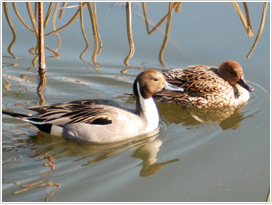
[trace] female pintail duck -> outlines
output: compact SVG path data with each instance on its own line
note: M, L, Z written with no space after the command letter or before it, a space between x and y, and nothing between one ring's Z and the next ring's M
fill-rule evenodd
M202 108L232 106L237 106L248 101L249 97L249 91L253 93L254 89L244 80L244 76L242 68L239 63L229 60L222 63L218 68L210 66L201 66L203 65L192 66L187 69L174 69L163 73L166 79L170 84L184 88L184 92L176 92L163 90L155 95L155 99L164 102L174 102L186 106Z
M151 70L140 73L136 78L133 85L133 90L136 97L136 109L133 111L122 107L116 102L109 100L100 100L96 99L92 100L79 100L66 103L49 105L50 106L37 106L27 108L39 113L32 115L19 114L3 111L3 113L20 119L28 122L34 125L42 131L53 135L65 137L63 138L96 143L111 143L124 140L153 131L158 128L159 122L159 114L155 103L152 97L152 95L166 87L167 90L182 91L182 88L172 86L168 84L164 77L159 71L154 70Z

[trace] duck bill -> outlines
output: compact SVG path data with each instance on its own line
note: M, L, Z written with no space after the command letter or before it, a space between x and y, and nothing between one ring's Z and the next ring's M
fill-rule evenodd
M182 92L184 91L184 89L180 87L174 86L170 84L169 84L166 80L164 89L169 91Z
M245 81L242 77L237 83L247 90L251 92L255 91L254 90L254 88L247 83Z

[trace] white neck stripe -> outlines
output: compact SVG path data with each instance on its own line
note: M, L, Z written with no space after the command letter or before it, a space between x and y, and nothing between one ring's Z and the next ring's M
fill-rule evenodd
M147 125L146 132L149 132L154 130L158 127L159 123L159 115L156 104L155 103L153 98L151 97L147 99L144 99L141 94L140 89L139 82L137 82L137 90L139 98L140 105L143 112L143 114L147 121Z

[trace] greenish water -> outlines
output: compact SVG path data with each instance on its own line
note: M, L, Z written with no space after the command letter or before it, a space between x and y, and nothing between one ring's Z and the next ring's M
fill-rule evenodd
M40 80L36 66L32 66L35 56L28 52L36 43L35 35L25 28L15 15L12 4L8 3L9 14L17 34L17 38L12 50L17 59L11 57L8 48L12 40L12 33L2 10L2 108L21 113L29 113L25 108L29 106L38 105L42 102L46 105L80 99L102 98L113 99L126 106L134 107L134 100L124 93L132 93L132 84L137 74L144 69L169 69L198 64L218 66L222 62L229 59L238 61L243 67L246 79L255 89L247 105L236 109L209 110L183 109L179 105L158 103L161 119L160 129L146 137L141 137L125 142L109 145L94 145L69 141L39 132L35 127L7 116L2 116L2 202L44 202L49 195L49 202L240 202L262 202L266 200L270 182L270 17L270 3L268 7L264 29L257 46L249 59L245 59L257 35L261 19L263 3L248 3L254 37L249 39L232 3L183 3L179 13L173 13L168 42L163 57L165 67L161 64L158 57L164 38L166 23L162 24L152 35L147 35L141 4L132 5L132 30L135 52L128 65L123 64L129 52L126 22L126 8L114 3L97 3L97 18L100 35L103 43L101 52L96 59L100 66L94 66L92 59L94 43L90 17L86 6L84 10L84 25L90 47L81 60L80 55L87 48L80 26L79 18L69 27L59 32L61 43L60 48L58 37L54 34L44 40L49 49L58 49L59 57L55 57L54 53L46 48L46 84L42 89L42 98L37 90ZM147 3L147 14L152 27L168 12L168 3ZM77 7L66 8L63 18L56 20L56 28L65 25L77 11ZM28 25L31 25L25 3L18 3L18 9ZM46 28L45 33L52 31L52 16ZM33 184L29 191L21 186ZM46 12L49 6L45 3ZM77 4L67 3L71 6ZM50 195L57 188L56 192Z

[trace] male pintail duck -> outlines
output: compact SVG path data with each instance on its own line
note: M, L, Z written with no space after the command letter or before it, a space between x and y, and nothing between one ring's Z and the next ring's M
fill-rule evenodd
M249 97L249 91L253 93L254 89L244 80L244 76L242 68L239 63L229 60L222 63L218 68L210 66L196 65L186 69L174 69L163 73L166 79L170 84L184 88L184 92L176 92L163 90L155 95L154 98L163 102L174 102L186 106L202 108L214 107L237 106L248 101Z
M34 115L19 114L6 111L3 111L3 113L20 119L28 122L34 125L42 131L57 136L61 136L67 139L70 139L95 143L111 143L124 140L153 131L158 128L159 122L159 114L152 95L165 87L167 90L182 91L183 89L178 87L174 87L168 84L164 77L159 71L153 70L141 72L135 79L133 86L133 90L136 97L136 110L130 110L122 107L116 102L109 100L101 100L97 99L91 100L79 100L66 103L49 105L47 106L35 106L27 108L27 109L39 112Z

